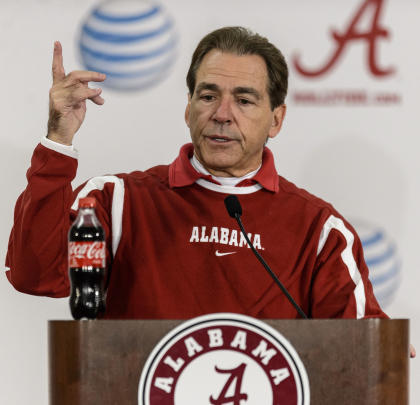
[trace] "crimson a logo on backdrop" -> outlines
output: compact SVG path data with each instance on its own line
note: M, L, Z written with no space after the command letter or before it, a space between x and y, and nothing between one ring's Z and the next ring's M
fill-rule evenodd
M356 42L364 42L366 49L367 68L372 75L376 78L385 78L394 75L396 71L395 67L382 67L378 59L378 48L380 39L390 39L390 30L385 27L381 24L381 18L384 5L386 0L363 0L361 4L342 33L335 29L331 31L331 39L333 40L335 49L330 57L323 66L312 69L304 66L300 54L293 55L292 60L292 67L302 76L309 79L316 79L322 77L331 72L338 67L339 63L344 57L344 51ZM401 100L401 96L394 92L382 92L369 95L367 91L356 90L354 91L345 90L321 91L322 92L300 90L292 93L293 101L299 104L377 104L382 104L386 105L399 103ZM369 17L370 25L368 29L363 30L359 28L362 19Z
M224 404L239 405L245 404L266 405L278 404L297 405L308 405L310 400L308 377L304 366L291 344L278 332L265 323L244 315L222 313L202 316L183 323L173 330L161 340L150 355L143 369L139 384L138 403L142 405L179 405L192 404L220 405Z

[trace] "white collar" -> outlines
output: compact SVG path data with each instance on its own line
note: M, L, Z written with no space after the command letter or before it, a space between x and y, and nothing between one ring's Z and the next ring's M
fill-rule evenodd
M198 172L203 174L212 176L212 178L218 182L223 186L234 187L242 181L251 178L255 176L260 169L261 165L255 170L241 177L221 177L215 176L210 174L198 160L194 154L190 160L191 164Z

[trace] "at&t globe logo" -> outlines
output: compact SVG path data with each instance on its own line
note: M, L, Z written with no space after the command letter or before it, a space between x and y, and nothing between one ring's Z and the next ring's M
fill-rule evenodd
M151 86L159 82L166 77L175 59L177 37L173 21L160 4L152 0L105 0L93 9L84 22L81 28L79 47L82 59L86 69L101 72L107 75L105 86L120 90L136 90Z
M374 292L377 299L382 308L386 308L392 301L399 287L401 275L401 264L395 244L385 232L377 226L364 222L359 223L355 222L355 226L362 242L364 253L366 263L369 269L369 278L373 286Z

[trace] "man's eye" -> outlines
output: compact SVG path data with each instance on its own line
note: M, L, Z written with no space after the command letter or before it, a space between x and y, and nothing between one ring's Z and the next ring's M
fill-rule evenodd
M214 100L214 96L213 95L209 95L208 94L200 96L200 100L201 99L205 101L210 101Z
M241 98L238 100L239 104L244 105L252 104L250 100L243 98Z

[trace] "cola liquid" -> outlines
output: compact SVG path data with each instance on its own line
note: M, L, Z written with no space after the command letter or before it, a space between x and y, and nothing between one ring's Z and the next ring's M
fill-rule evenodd
M78 216L69 230L68 241L69 274L71 287L70 300L70 305L71 313L74 319L80 319L84 318L95 319L105 311L106 254L105 243L105 234L102 226L96 216L95 210L96 204L96 199L89 197L79 199L79 207Z

